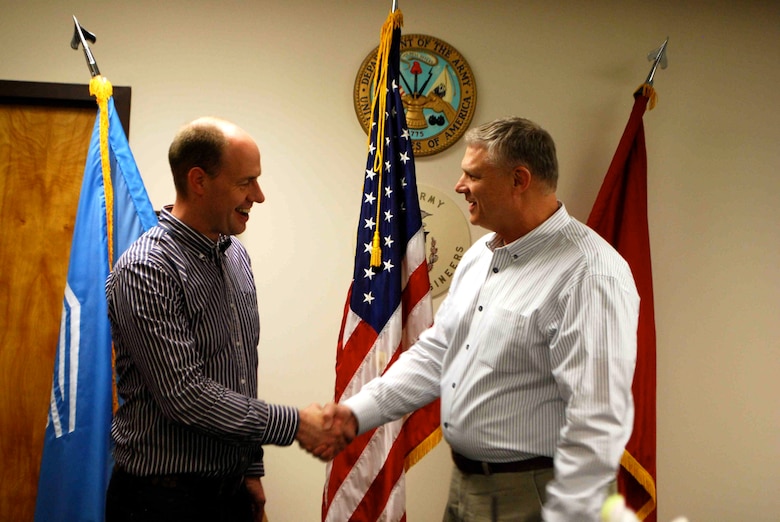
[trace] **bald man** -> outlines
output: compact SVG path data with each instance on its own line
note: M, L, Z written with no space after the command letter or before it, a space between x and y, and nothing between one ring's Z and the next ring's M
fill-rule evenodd
M158 225L144 234L120 258L105 285L116 355L118 390L122 401L112 425L115 464L107 494L106 521L262 521L265 499L261 478L264 474L263 444L290 445L296 439L303 448L326 460L346 442L342 434L325 421L320 406L313 404L305 409L272 404L257 399L257 379L259 323L256 289L247 251L234 236L245 231L252 208L266 199L259 183L261 172L260 152L254 140L235 124L215 118L200 118L181 128L169 148L169 161L176 190L175 204L161 210Z

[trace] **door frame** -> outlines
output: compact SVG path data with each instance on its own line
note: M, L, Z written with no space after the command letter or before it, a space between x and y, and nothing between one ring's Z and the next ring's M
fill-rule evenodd
M11 104L42 106L72 107L97 109L96 99L89 94L89 84L77 84L42 82L35 82L8 80L0 80L0 104L13 105ZM130 126L131 86L113 86L113 96L116 110L126 135L129 139Z

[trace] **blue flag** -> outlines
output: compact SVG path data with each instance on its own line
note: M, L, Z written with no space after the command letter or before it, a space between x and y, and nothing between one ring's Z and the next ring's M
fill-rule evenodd
M102 173L100 143L100 110L98 112L87 157L73 236L63 307L39 480L35 516L36 522L77 521L100 521L104 520L105 496L112 465L110 432L112 416L112 345L105 293L105 282L110 270L108 259L108 226L106 215L106 193ZM108 98L108 143L114 206L113 213L114 262L143 232L156 224L157 218L147 194L114 106L113 98Z

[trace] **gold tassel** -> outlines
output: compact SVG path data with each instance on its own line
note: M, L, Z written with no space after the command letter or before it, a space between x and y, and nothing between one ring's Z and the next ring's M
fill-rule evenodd
M371 266L377 267L381 265L381 252L380 239L378 229L378 222L377 224L377 229L374 233L372 244L370 263Z
M379 193L377 198L376 225L372 247L370 265L376 267L381 265L381 249L378 229L381 215L381 194L383 178L383 153L385 137L385 126L387 75L389 55L392 43L393 29L403 26L403 15L400 9L389 14L381 29L380 43L377 54L377 62L372 105L372 118L375 113L379 121L373 121L369 127L369 147L371 130L375 123L377 127L376 138L376 152L374 159L373 171L378 174L378 181Z
M108 268L110 272L113 265L113 213L114 205L113 188L111 178L110 160L108 143L109 137L108 101L113 93L112 83L102 76L94 76L89 83L90 95L95 96L99 109L100 118L99 123L99 132L102 176L104 185L104 194L105 202ZM112 342L111 362L112 366L112 412L116 412L118 408L118 395L116 384L115 350Z
M638 88L636 92L641 91L642 96L648 98L648 106L647 111L651 110L656 107L657 99L657 95L655 90L652 85L645 83Z
M99 107L100 115L99 129L100 133L100 145L102 174L104 185L104 190L106 209L106 217L108 252L108 265L110 271L113 265L113 191L111 177L110 162L108 144L108 130L109 125L108 116L108 99L112 96L113 92L111 83L105 78L101 76L96 76L91 79L89 86L91 95L95 96Z

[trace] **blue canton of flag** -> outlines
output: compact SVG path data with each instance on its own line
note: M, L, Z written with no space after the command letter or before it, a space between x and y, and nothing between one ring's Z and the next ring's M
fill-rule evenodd
M105 294L105 282L109 273L106 195L102 172L100 142L100 110L98 112L87 157L73 236L54 372L49 412L40 471L35 517L36 522L71 521L99 521L104 519L105 494L112 464L110 434L112 415L112 346ZM114 227L114 262L141 233L155 225L157 219L145 189L114 106L113 98L108 98L108 143L114 206L112 210Z
M407 128L397 81L398 75L393 75L386 96L385 130L382 143L378 143L378 127L375 122L370 130L370 143L365 176L363 198L357 235L358 252L356 258L351 309L379 333L400 302L402 289L406 283L403 279L402 263L407 249L407 242L423 227L417 191L411 139ZM381 266L371 266L370 262L374 235L378 229L381 252ZM382 162L378 173L373 170L378 147L383 147Z

